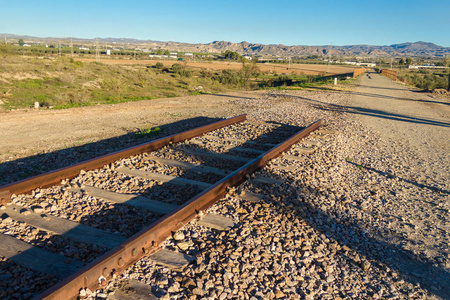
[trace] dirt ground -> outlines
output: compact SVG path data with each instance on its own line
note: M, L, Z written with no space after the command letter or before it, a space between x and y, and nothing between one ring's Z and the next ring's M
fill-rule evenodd
M447 181L450 173L450 133L449 128L450 110L448 98L431 97L431 94L399 84L384 76L374 73L368 73L361 77L354 95L349 101L350 112L356 115L359 120L377 132L381 132L384 142L391 144L393 152L403 152L407 149L396 147L399 141L404 143L414 150L419 158L420 165L410 166L418 171L423 171L424 176L432 178L436 181Z
M226 95L208 95L185 97L166 98L153 100L67 109L63 110L29 109L0 112L0 163L24 157L90 143L135 132L140 129L159 126L180 120L198 117L230 117L242 113L244 110L234 105L232 100L236 98L250 98L255 97L260 93L248 92L239 92Z
M353 67L331 65L297 64L291 64L291 67L288 71L288 64L284 65L268 63L263 64L257 64L261 71L266 72L271 71L269 72L275 71L280 74L295 74L318 75L322 72L326 72L328 75L333 74L349 73L353 71ZM243 64L236 62L190 62L185 62L189 67L215 70L232 69L241 69ZM181 63L176 61L154 60L125 60L103 59L100 62L107 64L123 64L150 65L154 65L158 62L162 63L166 66L170 66L176 63ZM92 62L96 59L76 58L75 60L86 62Z

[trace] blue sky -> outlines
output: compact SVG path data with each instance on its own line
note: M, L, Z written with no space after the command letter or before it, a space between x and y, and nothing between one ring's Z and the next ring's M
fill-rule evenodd
M189 1L167 0L152 1L80 0L76 1L64 0L56 1L0 0L0 33L6 33L44 37L71 37L90 38L103 37L128 38L199 43L206 43L218 40L236 42L247 41L252 43L298 45L345 45L358 44L387 45L406 42L424 41L450 47L450 0L381 0L289 1L285 0L271 1L207 1L193 0Z

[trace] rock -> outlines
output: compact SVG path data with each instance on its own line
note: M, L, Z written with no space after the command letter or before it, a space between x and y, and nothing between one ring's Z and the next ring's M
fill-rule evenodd
M11 217L10 218L8 214L4 213L2 216L2 224L9 224L13 222L13 219Z
M236 208L236 212L240 214L248 214L248 211L246 209L242 208L238 208L237 210Z
M365 260L362 262L362 267L364 271L368 271L371 267L371 265L369 261Z
M284 297L285 297L285 295L281 290L277 289L276 289L274 293L276 299L280 299Z
M182 283L182 286L185 288L191 289L197 286L195 282L195 281L190 278L185 279Z
M177 243L177 246L180 250L185 251L190 247L190 243L186 242L179 242L181 243Z
M41 213L45 210L43 208L39 206L36 206L32 208L34 213Z
M169 283L169 281L167 277L165 276L162 277L157 280L157 284L160 285L168 285Z
M83 288L79 291L79 297L84 298L87 296L86 290Z
M32 213L26 209L22 209L20 212L20 214L25 215L29 215Z
M173 234L173 237L176 241L180 241L185 239L185 235L182 232L178 231Z

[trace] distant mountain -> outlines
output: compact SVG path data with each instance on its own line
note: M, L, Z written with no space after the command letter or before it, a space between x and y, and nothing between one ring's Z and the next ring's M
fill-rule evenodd
M304 46L300 45L290 46L279 44L268 44L250 43L245 41L238 43L223 41L216 41L206 44L196 44L176 42L170 41L166 42L150 40L140 40L129 38L102 38L86 39L71 37L38 37L0 33L0 39L23 39L26 41L38 42L63 40L84 43L94 43L97 39L99 43L112 43L133 45L136 47L158 48L176 51L205 52L208 53L218 53L228 50L235 51L241 54L281 57L294 56L316 55L323 56L333 55L340 56L362 56L366 57L387 56L405 56L416 57L420 56L433 57L439 57L450 55L450 47L444 47L421 41L413 43L407 43L379 46L370 45L322 46Z
M450 55L450 47L444 47L429 43L422 42L410 43L396 44L388 46L358 45L336 46L295 46L275 45L251 44L247 42L235 43L220 41L215 41L206 45L221 51L229 49L244 54L270 55L277 56L329 55L346 56L434 56L441 56Z

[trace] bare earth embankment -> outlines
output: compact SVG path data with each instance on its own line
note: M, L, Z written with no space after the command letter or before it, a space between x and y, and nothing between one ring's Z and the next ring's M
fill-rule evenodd
M271 199L262 205L242 202L230 195L210 208L236 220L240 224L222 239L201 230L194 224L189 224L182 230L192 246L186 252L200 253L202 258L180 273L156 266L145 258L101 291L100 295L113 294L116 288L132 278L154 287L154 292L166 299L191 295L213 299L224 299L234 294L239 299L383 299L450 299L449 214L449 103L405 88L379 75L372 74L359 79L351 92L322 91L242 92L224 95L208 95L174 98L63 110L21 111L0 113L0 181L4 184L27 174L57 167L141 142L134 134L136 128L164 126L164 135L189 127L182 120L199 117L227 117L246 112L251 120L274 121L303 127L321 117L329 129L337 130L337 134L313 141L318 149L301 162L290 162L299 168L295 171L278 171L267 166L261 173L284 179L285 183L275 188L261 188ZM201 248L195 241L208 238L208 248ZM5 279L11 271L0 269ZM173 247L175 241L167 240L166 247ZM240 244L235 243L233 236L242 237ZM188 278L193 285L182 285Z

